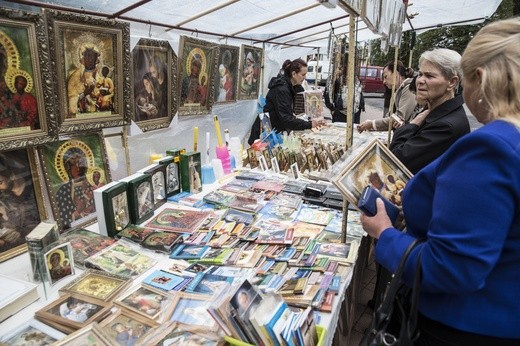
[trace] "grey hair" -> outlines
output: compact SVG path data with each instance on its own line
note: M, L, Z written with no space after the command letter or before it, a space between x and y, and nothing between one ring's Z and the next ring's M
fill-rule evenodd
M424 59L434 64L441 72L444 77L449 80L454 76L457 76L459 79L459 83L462 78L461 59L461 55L457 52L453 50L444 48L438 48L422 53L419 60L419 66Z

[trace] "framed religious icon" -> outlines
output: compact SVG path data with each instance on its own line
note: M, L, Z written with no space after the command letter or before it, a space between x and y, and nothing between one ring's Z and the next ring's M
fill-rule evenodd
M36 341L37 340L43 345L50 345L66 336L65 334L35 319L30 319L30 320L22 323L12 330L10 330L6 334L4 330L0 336L0 342L5 345L17 345L19 346L28 345L28 342L31 338Z
M215 72L214 89L215 87L215 103L224 103L236 101L237 79L238 75L239 51L239 47L224 45L219 45L219 56L218 67Z
M406 184L412 176L410 172L380 140L375 139L361 149L356 151L352 151L351 158L345 161L349 163L333 178L332 182L352 205L357 208L357 203L365 186L370 185L376 189L385 197L394 204L401 208L401 194Z
M110 305L97 299L69 294L65 294L42 308L35 313L35 317L39 320L67 334L82 328L93 322L99 321L110 312Z
M129 284L130 279L118 275L92 269L88 269L79 276L62 288L60 290L60 294L71 293L94 298L104 301L110 301L125 287Z
M167 40L157 40L141 38L132 51L133 83L133 102L134 106L133 119L142 131L146 131L168 127L177 112L178 101L176 89L177 85L177 57Z
M107 337L111 339L114 345L146 345L143 342L145 335L158 325L156 322L137 314L134 314L126 310L119 309L99 323L99 326Z
M167 164L162 164L157 163L146 167L142 170L138 171L151 176L152 183L153 195L154 207L156 208L166 202L167 192Z
M57 101L49 57L47 35L44 17L41 13L27 12L0 8L0 150L11 150L57 140L58 120L56 116Z
M26 251L27 247L25 243L25 238L39 223L47 218L43 197L36 167L34 150L19 149L12 151L0 152L0 212L2 216L0 222L0 262L6 260Z
M139 224L154 215L154 193L151 175L140 172L134 174L119 180L127 183L127 189L128 203L130 211L130 221L134 224Z
M131 290L124 293L120 296L114 302L121 307L127 310L155 321L160 322L164 322L171 313L172 303L173 297L166 292L145 286L139 286L131 289Z
M64 338L53 344L53 345L58 346L66 346L85 345L108 346L113 345L113 342L102 332L100 326L95 322L94 322L70 334Z
M180 293L175 296L172 306L173 306L172 314L170 318L170 321L205 327L211 331L217 331L218 326L207 310L207 309L211 302L208 300L208 296L201 294Z
M98 222L99 229L99 233L105 236L114 237L119 232L126 228L130 222L130 212L127 193L127 183L114 181L94 190L94 199Z
M65 278L74 275L74 265L72 249L70 243L64 243L55 246L49 249L45 249L44 260L44 266L45 266L48 279L51 285L53 285Z
M132 111L130 99L131 90L130 79L130 44L129 39L130 27L129 23L84 15L58 11L48 10L46 14L51 52L51 58L57 67L56 74L59 103L60 133L82 132L86 130L118 126L129 124Z
M256 48L251 46L243 45L242 44L240 53L239 74L238 96L237 99L242 100L253 99L257 99L261 82L261 76L263 60L263 50L260 48Z
M73 228L79 228L95 221L96 214L93 191L97 188L103 186L111 180L103 137L100 133L93 133L80 136L75 136L55 142L46 144L38 148L40 156L40 161L43 167L47 189L54 216L61 232Z
M179 75L181 76L178 89L180 94L179 111L179 115L209 114L215 97L213 88L214 74L218 59L218 46L214 43L197 39L192 37L180 36L179 61Z

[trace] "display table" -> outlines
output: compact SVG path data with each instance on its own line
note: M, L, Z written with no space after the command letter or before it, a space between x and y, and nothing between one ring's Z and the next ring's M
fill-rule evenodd
M55 286L51 287L47 284L39 283L38 290L40 299L25 308L4 321L0 325L0 330L3 334L25 323L30 319L34 317L35 312L57 298L59 289L66 285L80 274L82 270L75 268L75 275L58 282ZM339 291L334 300L332 311L329 313L316 312L316 320L318 325L324 328L325 332L323 345L331 345L333 341L334 336L339 319L343 318L340 314L342 306L353 306L352 302L345 302L348 287L350 286L353 278L354 271L353 269L341 283ZM0 264L0 273L4 275L23 280L30 281L32 271L28 253L24 253ZM157 254L159 262L153 267L135 279L139 281L155 270L159 269L161 257L167 260L168 256L164 254ZM204 191L200 195L202 196L219 186L223 182L210 185L204 187ZM175 205L168 202L157 209L154 214L155 215L165 208ZM97 232L98 230L97 223L85 228ZM348 328L347 333L349 332L350 328Z

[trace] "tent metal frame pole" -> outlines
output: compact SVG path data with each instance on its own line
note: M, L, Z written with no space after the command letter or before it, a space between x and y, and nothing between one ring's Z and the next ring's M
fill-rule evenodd
M331 29L329 27L328 29L311 34L292 39L284 42L285 43L287 43L302 39L325 33L329 33ZM337 29L341 28L346 27L349 25L347 24L343 25L341 25L333 28L333 29Z
M318 38L311 40L298 43L300 44L304 44L313 42L318 41L325 39L325 37L320 37L322 38ZM345 34L345 35L349 33L350 32L340 32L342 33L337 33L336 36L340 36ZM359 31L363 30L368 29L366 26L365 28L357 29L357 31Z
M142 0L138 2L119 11L111 15L113 16L109 17L107 17L111 19L116 18L123 14L128 12L149 2L153 0Z
M334 19L328 20L318 23L302 28L286 33L273 37L270 38L263 41L256 41L259 42L264 42L269 43L276 39L290 35L306 30L326 24L335 21L344 19L348 17L350 15L346 14L348 15L341 16ZM329 31L330 29L326 30Z
M196 33L224 38L229 38L256 43L262 43L265 41L259 41L253 38L249 37L232 36L232 35L188 28L142 19L125 16L120 16L114 17L114 14L96 12L64 6L57 5L28 0L9 0L9 2L24 5L33 6L38 8L42 8L56 10L65 11L80 14L111 19L118 19L138 23L157 26L170 29L192 33ZM318 47L310 46L305 46L294 44L293 45L274 42L270 42L275 44L313 49Z
M346 120L346 137L345 142L346 148L350 148L353 143L353 107L354 103L355 71L355 62L356 58L355 54L356 46L355 34L356 28L356 21L355 14L351 13L349 20L349 36L348 59L348 68L342 72L346 74L347 82L347 97ZM343 217L341 235L341 240L344 244L346 242L347 230L348 208L348 201L344 198L343 205Z
M239 1L240 0L229 0L226 2L208 9L205 11L199 13L181 22L176 24L176 26L181 26L195 20L200 18L206 15L219 10L235 3ZM172 28L169 28L164 31L168 31L172 30Z
M270 24L275 22L301 13L314 8L320 6L320 3L314 3L314 4L298 9L280 16L271 19L266 21L255 24L251 26L238 31L231 34L232 36L240 34L251 30L256 28Z
M388 118L389 116L388 131L387 144L389 147L390 143L392 134L393 123L393 119L390 116L394 108L395 94L397 80L398 72L397 64L398 62L399 47L395 47L394 60L394 69L392 85L391 91L391 95L389 107L389 111Z

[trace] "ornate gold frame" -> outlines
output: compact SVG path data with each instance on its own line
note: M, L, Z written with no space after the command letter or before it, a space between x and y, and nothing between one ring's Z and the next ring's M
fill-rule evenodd
M59 105L59 117L61 121L60 132L65 133L82 132L86 130L120 126L129 124L132 111L130 100L131 91L130 78L130 27L129 23L66 12L47 10L46 14L51 52L51 60L55 62L58 87ZM96 58L95 66L92 70L85 66L87 60L86 51L95 52ZM112 87L107 89L104 83L108 83L107 78L103 78L103 71L105 67L109 69L107 76L113 83ZM91 85L88 89L84 85Z
M53 80L52 64L49 55L47 33L43 14L0 8L0 45L6 54L6 70L4 76L6 80L6 92L16 95L14 80L19 76L23 76L27 82L25 93L32 96L32 102L36 102L38 124L33 125L40 127L32 129L29 124L21 124L0 130L0 150L12 150L37 145L56 140L58 135L58 120L56 113L58 103ZM17 118L5 109L2 102L0 113L1 122L16 122ZM19 110L12 110L12 112L19 112Z
M134 108L133 115L133 119L142 131L148 131L168 127L176 114L178 109L177 82L177 56L171 47L168 41L141 38L132 51L132 60L134 84L132 89L133 93L134 107L138 107L137 103L140 81L143 76L145 71L151 71L150 67L142 63L142 60L158 60L163 66L166 77L166 88L162 87L166 92L166 105L165 109L152 119L142 120L138 119L138 111ZM165 58L163 62L161 58Z

